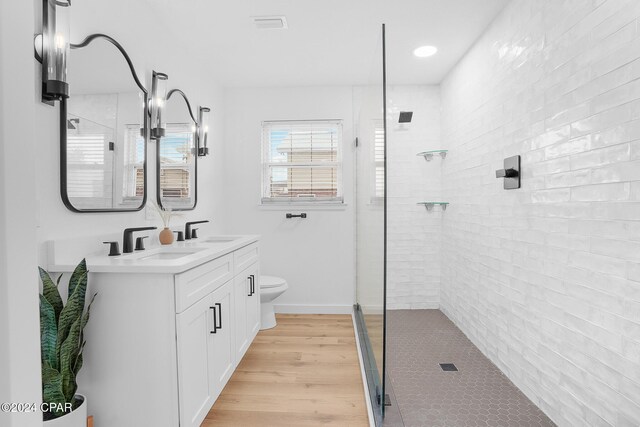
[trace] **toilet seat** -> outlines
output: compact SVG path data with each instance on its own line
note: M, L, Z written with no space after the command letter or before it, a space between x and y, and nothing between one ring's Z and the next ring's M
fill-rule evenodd
M271 276L267 276L261 275L260 278L260 289L267 289L279 287L286 285L287 281L279 277Z

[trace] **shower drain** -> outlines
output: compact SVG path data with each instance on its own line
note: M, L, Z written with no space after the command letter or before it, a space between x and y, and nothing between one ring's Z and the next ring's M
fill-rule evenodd
M458 371L457 367L452 363L441 363L440 366L443 371Z

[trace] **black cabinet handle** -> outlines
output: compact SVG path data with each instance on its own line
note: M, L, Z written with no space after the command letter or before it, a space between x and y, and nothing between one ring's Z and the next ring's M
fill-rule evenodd
M209 332L212 334L216 334L217 332L217 325L216 316L217 318L216 311L216 307L211 306L210 309L213 310L213 319L214 327L213 331Z
M253 296L255 293L255 275L250 275L251 281L251 290Z
M303 213L295 215L291 213L287 213L286 216L287 219L296 218L303 218L303 219L307 218L307 214L305 213Z
M249 280L249 292L247 296L249 296L249 297L253 295L253 278L254 277L250 276L246 278Z
M220 330L222 329L222 310L221 303L216 303L214 304L218 307L219 325L216 326L217 329Z

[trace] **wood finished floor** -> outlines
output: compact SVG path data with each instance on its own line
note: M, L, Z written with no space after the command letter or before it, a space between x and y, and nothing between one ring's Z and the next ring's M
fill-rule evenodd
M369 425L360 369L351 315L277 315L277 327L259 333L203 423L201 427L243 426L294 426L298 427L323 425L364 427Z

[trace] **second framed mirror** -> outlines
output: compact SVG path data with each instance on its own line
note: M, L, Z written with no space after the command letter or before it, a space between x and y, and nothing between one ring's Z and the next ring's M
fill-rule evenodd
M196 142L197 122L190 103L184 92L178 89L173 89L168 92L162 119L165 135L158 140L157 153L157 202L164 209L171 209L175 211L192 210L197 206L197 153Z

